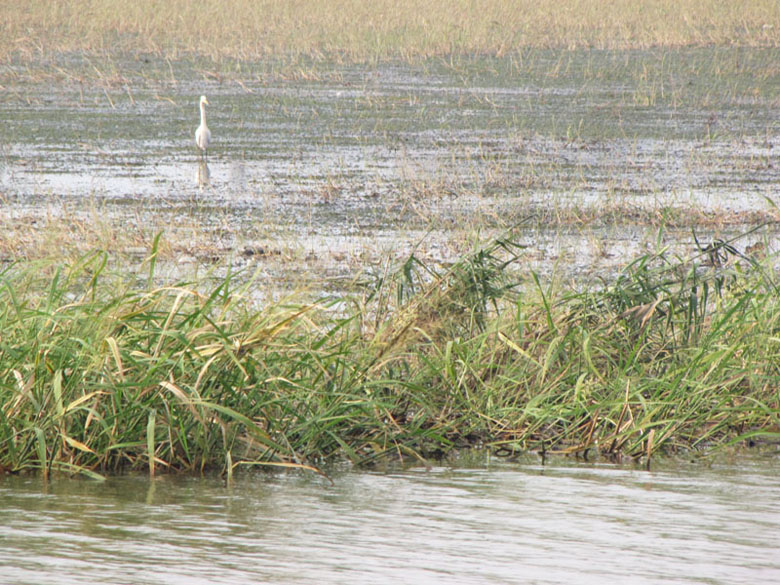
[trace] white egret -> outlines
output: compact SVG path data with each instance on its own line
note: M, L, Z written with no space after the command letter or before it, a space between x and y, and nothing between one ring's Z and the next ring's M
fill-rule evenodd
M206 122L206 111L205 106L210 104L205 96L200 96L200 124L195 133L195 140L198 147L201 151L204 155L211 139L211 133Z

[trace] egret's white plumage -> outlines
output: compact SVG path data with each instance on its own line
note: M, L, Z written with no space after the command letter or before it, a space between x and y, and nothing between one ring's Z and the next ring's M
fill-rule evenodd
M211 133L206 122L206 111L205 106L210 104L205 96L200 96L200 115L201 117L200 124L195 133L195 140L198 147L201 151L205 153L211 138Z

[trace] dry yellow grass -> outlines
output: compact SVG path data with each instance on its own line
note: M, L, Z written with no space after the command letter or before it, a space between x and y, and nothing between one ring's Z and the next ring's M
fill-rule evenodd
M33 58L59 51L112 52L117 50L150 51L173 58L189 53L215 58L253 59L267 57L339 57L358 61L391 58L413 59L420 57L469 53L502 54L526 47L571 48L593 47L610 49L709 45L780 46L780 4L775 0L643 0L560 0L552 3L533 0L431 0L425 3L409 0L237 0L132 0L0 0L0 58Z

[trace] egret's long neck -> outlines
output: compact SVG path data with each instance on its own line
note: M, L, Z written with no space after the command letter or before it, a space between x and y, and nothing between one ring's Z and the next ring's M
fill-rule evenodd
M200 107L201 123L202 126L206 126L206 110L205 105L204 103L200 103Z

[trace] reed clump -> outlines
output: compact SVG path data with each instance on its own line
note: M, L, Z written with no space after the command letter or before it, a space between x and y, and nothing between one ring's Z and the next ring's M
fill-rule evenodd
M262 283L229 275L205 293L197 283L156 284L153 266L160 239L154 241L144 278L108 274L105 253L93 253L70 265L23 263L0 272L0 463L4 470L73 471L95 476L126 469L158 471L220 469L231 473L237 465L316 466L327 460L347 459L359 465L387 457L433 458L463 447L483 446L504 454L529 450L631 458L780 439L780 296L773 269L724 241L702 248L701 257L683 261L661 253L638 258L611 284L585 291L566 290L514 269L520 248L510 238L493 242L444 270L422 265L412 257L397 271L376 279L365 298L306 304L283 302L258 306L251 295Z

